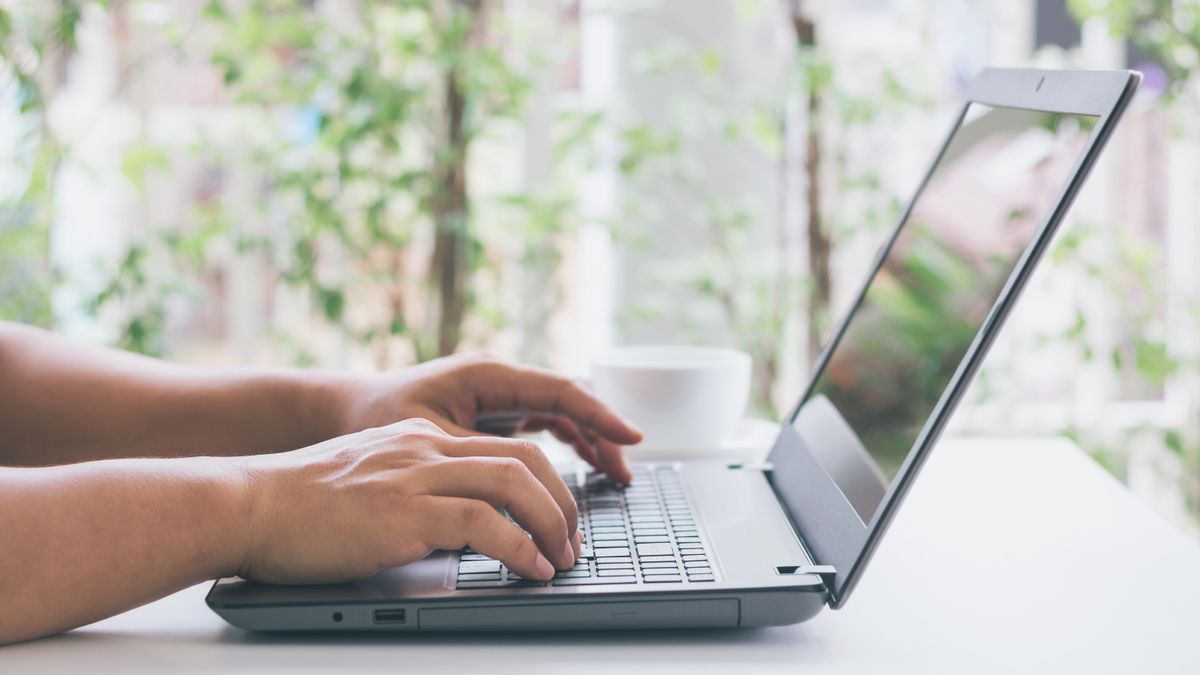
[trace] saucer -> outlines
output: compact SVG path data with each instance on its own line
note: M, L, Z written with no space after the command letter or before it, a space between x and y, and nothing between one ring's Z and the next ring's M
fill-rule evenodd
M759 418L745 417L738 424L731 436L719 444L705 447L679 447L644 444L625 448L626 457L631 461L661 461L668 460L725 458L749 461L761 460L769 451L778 433L779 427L778 423Z

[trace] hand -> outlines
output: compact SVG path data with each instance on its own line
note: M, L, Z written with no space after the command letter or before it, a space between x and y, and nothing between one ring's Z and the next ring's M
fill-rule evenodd
M341 432L346 433L414 417L426 418L452 434L466 436L487 432L506 436L517 432L546 430L575 449L580 457L618 483L627 483L633 478L619 446L641 442L641 433L572 380L541 369L516 365L482 355L441 358L409 369L352 380L341 391Z
M434 549L456 550L466 546L501 562L528 579L549 579L557 569L571 568L579 553L578 513L572 495L536 444L526 441L488 437L453 437L425 419L409 420L336 438L296 451L245 458L243 465L251 497L248 545L238 573L241 577L271 583L322 583L364 578L382 569L423 559ZM497 509L507 509L517 525L505 518Z

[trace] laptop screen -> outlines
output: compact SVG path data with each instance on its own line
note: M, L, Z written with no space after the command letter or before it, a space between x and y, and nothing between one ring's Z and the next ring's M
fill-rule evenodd
M864 522L868 524L992 308L1022 254L1053 209L1085 147L1097 117L970 104L882 263L835 343L825 365L790 422Z

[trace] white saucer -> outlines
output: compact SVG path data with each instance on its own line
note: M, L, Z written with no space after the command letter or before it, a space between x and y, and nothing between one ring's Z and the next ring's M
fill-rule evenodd
M732 435L720 444L708 447L698 447L684 448L643 444L625 448L626 457L631 461L661 461L665 460L726 458L747 461L757 461L765 457L774 441L779 429L778 423L763 419L747 417L741 420Z

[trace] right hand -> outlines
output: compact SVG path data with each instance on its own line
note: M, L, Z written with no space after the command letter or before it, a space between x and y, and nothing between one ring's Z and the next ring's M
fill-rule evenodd
M243 578L271 583L327 583L365 578L384 568L420 560L436 549L456 550L466 546L502 562L510 569L528 579L549 579L557 569L571 568L580 551L576 504L567 486L536 444L528 441L493 437L454 437L424 419L410 419L384 427L369 429L291 452L243 458L250 491L249 537L238 573ZM517 525L505 518L497 509L506 509Z

